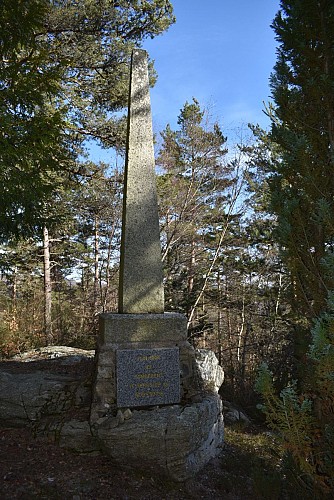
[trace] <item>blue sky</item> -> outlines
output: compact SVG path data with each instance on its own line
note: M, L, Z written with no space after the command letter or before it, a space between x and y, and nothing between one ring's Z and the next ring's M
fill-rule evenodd
M248 123L257 123L264 128L269 127L269 121L263 112L263 103L270 100L269 78L276 60L276 48L275 35L270 25L279 8L279 0L172 0L176 21L165 34L144 42L144 47L155 62L158 78L156 85L151 90L151 101L154 131L159 143L159 134L169 122L173 129L177 128L177 116L186 101L190 102L194 96L202 106L208 106L213 119L220 123L224 134L228 136L230 145L239 141L238 130L246 128ZM91 149L92 158L96 161L103 160L109 162L113 153L93 145Z
M220 122L225 134L233 133L233 129L241 127L249 122L258 123L263 127L268 127L268 121L263 112L263 101L268 102L270 97L268 81L276 59L276 44L273 30L269 27L279 7L279 0L171 0L176 18L176 23L164 34L152 40L145 41L144 47L154 61L158 76L157 83L151 93L154 132L164 129L168 122L175 129L177 116L184 103L194 97L203 105L208 105L214 118Z

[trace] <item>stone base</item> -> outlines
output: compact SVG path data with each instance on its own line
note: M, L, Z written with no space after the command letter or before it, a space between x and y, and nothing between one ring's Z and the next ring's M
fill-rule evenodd
M183 481L191 477L204 467L209 460L217 455L223 442L223 422L221 401L218 395L213 394L205 396L202 401L188 406L175 405L145 410L128 410L123 413L119 412L117 417L106 417L93 427L93 433L97 439L101 448L115 463L132 467L136 469L151 470L155 473L159 472L177 481Z
M196 351L195 367L194 372L203 384L194 384L194 387L201 387L201 391L182 404L150 407L143 409L119 409L105 408L104 415L94 422L87 420L91 399L90 373L92 366L90 359L94 353L65 347L54 346L22 355L22 362L10 361L4 363L0 372L0 425L9 426L32 426L35 434L53 439L62 447L76 452L93 455L103 452L111 457L114 462L126 467L162 473L177 481L181 481L192 476L218 453L223 440L223 424L220 399L217 393L223 379L223 372L214 354L207 350ZM43 368L38 370L38 363L27 363L23 361L35 361L42 358Z
M93 391L90 419L92 433L101 449L120 465L161 472L175 480L182 481L194 475L212 458L216 456L223 441L223 424L221 400L217 392L223 379L223 373L213 353L214 361L205 353L197 363L194 349L187 341L186 317L175 313L162 314L105 314L100 316L100 332L96 356L96 373ZM180 385L181 391L179 404L155 406L120 408L117 401L116 359L118 350L162 349L165 348L179 348ZM213 367L211 371L206 368L208 364ZM208 371L214 373L211 379ZM206 367L204 371L202 365Z
M91 412L91 423L94 424L98 419L116 412L117 408L116 401L117 397L116 380L116 350L153 349L177 347L179 349L181 396L182 401L190 401L192 397L202 389L196 386L195 365L195 350L187 341L187 332L186 319L184 315L175 313L164 313L162 314L101 314L100 319L100 330L96 354L96 371Z

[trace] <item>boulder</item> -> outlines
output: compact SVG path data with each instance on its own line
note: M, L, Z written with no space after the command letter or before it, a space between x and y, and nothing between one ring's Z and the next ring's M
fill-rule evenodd
M231 403L227 401L223 401L223 406L224 420L226 424L228 424L232 425L238 423L242 423L245 425L250 425L251 422L247 415L242 411L238 409Z
M31 362L44 360L49 359L58 359L63 364L71 364L76 363L88 358L93 358L95 355L95 350L85 350L77 348L66 346L47 346L45 347L37 348L17 355L12 358L13 361L27 362Z
M11 360L0 362L0 424L10 426L22 426L36 422L48 415L63 415L72 407L90 405L91 389L87 379L87 369L89 377L94 363L85 363L94 357L94 352L60 346L53 346L46 348L33 350Z
M131 411L132 416L128 419L110 416L102 419L93 426L93 433L99 441L104 453L111 457L113 462L139 469L150 470L167 475L177 481L182 481L194 475L212 458L216 456L223 439L223 423L221 401L218 395L214 394L208 395L202 401L186 406L176 405Z
M218 360L213 351L206 349L196 349L195 354L195 358L198 372L200 378L203 382L206 389L214 391L217 394L224 380L224 373L222 367L218 364Z
M204 349L196 351L194 362L194 379L192 389L188 388L188 398L179 404L172 405L120 410L109 406L99 419L92 421L92 432L100 443L102 449L116 463L146 470L159 471L178 481L183 481L197 473L212 458L216 456L223 441L223 428L222 405L218 392L223 380L223 372L213 352Z
M78 453L87 454L97 454L99 451L99 445L97 441L92 434L90 426L88 420L80 421L82 420L73 419L66 422L62 425L61 430L59 436L59 445L64 448L69 449Z
M59 414L69 409L73 395L73 378L65 375L55 375L40 371L32 373L17 374L4 372L0 373L0 419L4 425L13 426L20 426L25 425L29 422L34 422L41 418L43 413Z

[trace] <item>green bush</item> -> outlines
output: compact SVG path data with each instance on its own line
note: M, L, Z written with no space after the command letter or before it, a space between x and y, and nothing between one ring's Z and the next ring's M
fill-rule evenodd
M318 496L330 495L334 490L334 294L331 294L328 301L328 309L315 322L312 332L312 342L308 355L308 360L312 368L312 375L303 385L303 393L298 393L295 382L281 391L279 397L275 392L272 375L267 365L261 365L256 384L256 390L262 395L263 403L260 407L265 414L268 425L279 433L286 452L292 459L299 482L306 488Z

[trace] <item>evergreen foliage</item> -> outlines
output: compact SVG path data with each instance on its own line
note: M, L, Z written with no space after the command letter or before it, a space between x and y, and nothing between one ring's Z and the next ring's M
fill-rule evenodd
M272 374L265 363L260 369L256 385L256 389L262 396L264 403L258 407L266 414L267 423L281 435L286 452L292 456L298 481L304 487L315 494L328 494L334 491L334 420L333 416L334 402L334 308L333 293L328 300L328 311L319 318L312 329L312 342L308 353L307 360L312 367L312 379L308 380L307 391L301 393L297 390L295 382L281 391L279 398L276 394Z
M277 63L271 79L273 102L266 110L273 123L268 133L253 126L258 144L237 146L234 158L227 150L224 132L195 98L181 108L176 131L168 125L162 133L162 144L158 157L158 188L165 274L166 309L184 312L188 317L189 335L194 345L215 350L226 374L225 397L240 395L244 404L251 403L252 388L258 363L265 360L271 370L263 365L257 382L268 423L282 435L285 449L293 461L300 483L320 495L333 489L334 410L334 222L334 96L334 4L327 0L283 0L273 25L279 44ZM4 243L0 250L0 349L3 356L44 344L43 305L46 293L43 289L43 253L41 229L49 229L51 317L53 342L92 348L98 313L116 309L122 178L116 165L93 164L84 157L88 139L122 153L125 141L125 121L122 113L127 101L129 59L133 47L167 29L174 19L169 0L125 1L59 0L1 1L0 6L0 180L4 186L0 206L0 234ZM291 370L290 337L299 370ZM156 76L152 64L149 71L153 85ZM20 241L11 238L18 235L24 236Z
M40 209L58 185L58 173L67 170L72 163L74 156L65 132L66 124L66 110L59 100L63 70L62 65L57 61L50 62L48 52L48 44L43 41L37 42L36 34L42 27L49 3L43 0L21 1L13 2L5 0L0 5L0 112L1 120L0 143L0 181L3 188L0 203L0 235L32 233L38 225L42 226L44 213Z
M284 447L292 458L299 481L314 495L327 495L334 491L334 384L334 332L333 328L334 252L334 185L333 180L334 152L334 3L326 0L290 1L281 0L281 8L273 23L279 45L277 62L271 81L274 104L269 106L268 111L272 124L270 134L257 133L263 147L268 146L273 153L266 163L259 161L269 189L269 208L276 218L275 236L280 245L282 258L290 277L291 328L295 331L293 340L297 380L281 391L280 397L276 396L271 374L265 366L260 372L257 387L264 400L263 408L269 424L282 434Z
M296 1L281 1L281 8L274 21L273 26L279 44L277 62L271 80L271 86L274 105L268 109L272 124L269 140L280 150L280 157L269 165L271 200L271 208L277 217L277 237L282 249L283 257L291 274L291 301L295 315L295 321L307 330L313 317L318 316L326 307L326 297L334 285L323 270L323 259L328 252L333 251L334 226L331 219L334 209L334 179L333 175L334 157L334 95L333 91L334 73L334 4L325 0L309 0L304 2Z
M54 339L63 342L95 330L97 312L115 303L115 293L111 292L112 277L117 273L113 258L118 235L120 184L117 168L113 174L106 171L114 166L89 165L85 160L91 139L103 146L123 151L125 142L125 119L122 113L128 98L128 69L132 49L146 38L158 35L174 22L173 10L169 0L122 1L56 0L4 1L0 5L0 179L3 189L0 205L0 237L5 244L1 254L1 279L8 287L9 304L5 298L0 314L4 322L2 345L12 344L14 350L33 344L40 344L42 337L40 299L36 308L25 315L25 289L30 277L18 259L19 249L26 242L11 240L30 237L30 245L36 249L29 271L34 277L31 281L31 291L47 277L45 262L49 261L48 273L50 277L44 291L44 303L48 302L48 332L54 327ZM74 301L78 312L81 306L81 319L69 317L70 310L65 308ZM77 276L82 270L81 287L72 287L68 277L73 273ZM43 242L44 270L39 244L42 234L50 236ZM150 69L152 85L156 80L152 63ZM26 318L30 314L36 327ZM21 280L17 278L17 272L22 272Z
M127 103L129 61L132 49L141 44L145 37L154 37L166 29L174 20L172 6L168 0L126 1L113 2L106 0L96 2L89 0L43 0L15 1L3 0L0 5L0 112L1 120L0 145L0 181L5 188L0 207L0 236L32 234L50 223L48 215L48 202L50 196L81 171L81 157L86 152L87 140L94 139L104 146L123 150L125 142L125 118L119 114ZM156 75L151 64L152 84Z
M129 63L133 48L140 46L144 39L148 37L154 38L168 28L175 20L172 7L168 0L119 1L101 0L97 1L87 0L71 0L61 1L51 0L42 35L47 39L50 47L50 58L61 62L66 68L62 84L64 96L68 109L69 129L80 144L86 139L97 139L104 147L125 148L125 117L119 114L127 104L128 96ZM151 64L151 82L155 83L155 73Z
M159 176L158 186L161 216L163 220L163 252L166 265L166 291L168 307L172 309L180 309L186 312L191 323L197 298L203 286L206 274L210 266L208 262L212 257L219 233L224 230L228 206L227 189L232 183L231 170L224 160L227 151L225 145L226 139L223 135L218 123L211 123L205 110L201 109L199 102L194 98L191 103L186 102L180 112L178 119L179 130L172 131L169 124L161 134L163 143L159 153L158 164L163 170L163 174Z
M245 177L248 173L246 161L253 149L246 143L236 147L234 152L230 151L227 159L226 139L219 125L210 116L207 109L203 107L194 99L182 107L178 120L178 128L173 131L169 125L161 134L163 140L157 161L159 166L158 185L165 280L166 308L186 313L188 320L188 335L194 346L211 348L216 352L225 372L225 391L230 390L230 397L238 398L248 405L254 395L253 388L258 361L266 360L275 366L275 373L283 383L289 358L286 323L285 319L287 307L282 301L282 289L286 286L276 245L272 240L270 217L263 218L263 212L251 213L250 203L255 204L254 200L246 199L245 186Z

